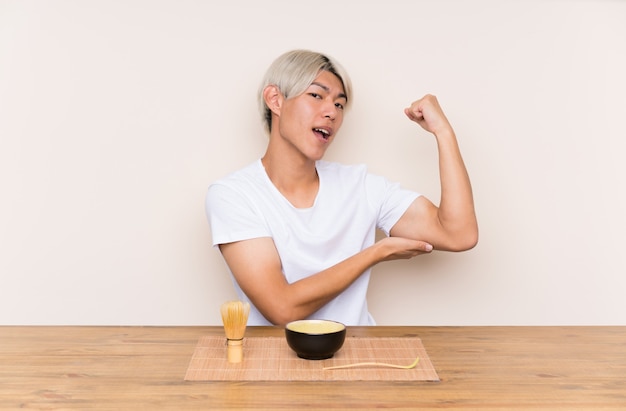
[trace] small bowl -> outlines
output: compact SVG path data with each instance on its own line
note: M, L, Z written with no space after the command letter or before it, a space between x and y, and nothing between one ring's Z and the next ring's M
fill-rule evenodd
M345 340L346 334L346 326L339 322L327 320L299 320L288 323L285 328L286 339L289 346L300 358L312 360L319 360L331 358L342 346Z

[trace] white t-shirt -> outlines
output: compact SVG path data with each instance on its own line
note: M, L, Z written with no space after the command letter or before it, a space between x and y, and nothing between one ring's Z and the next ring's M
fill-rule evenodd
M214 246L221 244L262 237L272 237L281 259L283 273L289 283L312 275L338 263L374 244L376 227L387 234L419 194L406 190L382 177L368 174L365 165L350 166L319 160L316 165L319 178L319 190L313 206L305 209L294 207L276 188L267 175L261 161L257 160L248 166L210 185L207 194L205 204ZM366 297L370 274L369 268L347 289L308 318L331 319L349 325L373 325L374 321L368 310ZM248 325L271 325L252 303ZM243 301L250 301L235 281L233 281L238 294Z

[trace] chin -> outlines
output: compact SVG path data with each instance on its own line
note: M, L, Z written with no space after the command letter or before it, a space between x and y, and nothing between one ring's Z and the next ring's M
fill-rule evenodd
M320 160L325 156L326 150L321 150L323 151L318 150L316 151L308 154L310 155L306 156L311 160L316 161Z
M318 161L323 159L324 155L322 154L323 155L315 156L309 156L309 159L312 161Z

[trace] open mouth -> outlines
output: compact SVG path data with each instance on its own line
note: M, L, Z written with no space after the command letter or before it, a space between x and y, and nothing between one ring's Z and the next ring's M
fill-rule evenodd
M314 128L313 130L315 134L316 134L321 138L325 140L328 140L330 137L330 133L328 130L321 128Z

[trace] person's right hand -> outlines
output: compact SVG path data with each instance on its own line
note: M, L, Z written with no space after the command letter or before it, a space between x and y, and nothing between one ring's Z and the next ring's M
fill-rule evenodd
M381 261L388 261L402 259L410 259L419 255L429 253L433 250L433 246L428 242L399 237L385 237L377 242L375 245L381 249L383 254Z

